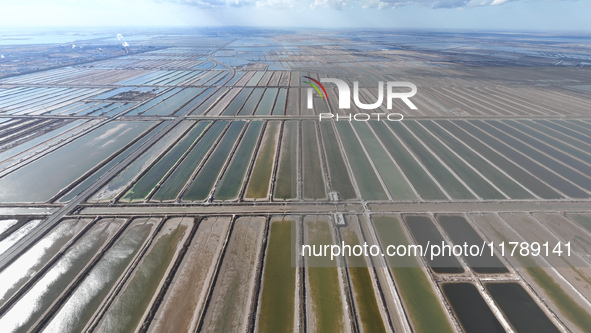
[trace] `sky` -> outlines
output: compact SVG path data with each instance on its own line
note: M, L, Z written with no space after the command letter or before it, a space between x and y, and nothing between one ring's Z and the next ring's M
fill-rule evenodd
M587 0L351 0L164 0L0 0L0 28L37 27L61 27L184 26L236 26L316 28L375 28L398 29L455 29L509 31L562 31L591 32L591 1Z

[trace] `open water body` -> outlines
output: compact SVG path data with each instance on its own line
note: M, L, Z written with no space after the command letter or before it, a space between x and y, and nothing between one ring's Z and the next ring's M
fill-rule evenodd
M441 225L456 245L462 245L466 243L470 246L476 245L480 249L484 241L468 223L462 216L454 215L438 215L437 218ZM486 245L484 254L480 256L466 256L465 259L475 272L483 274L498 273L507 273L508 271L501 261L495 256L490 256L490 248Z
M49 33L45 31L31 31L29 32L16 32L5 34L0 39L0 45L26 45L43 44L64 43L87 39L113 37L113 34L82 34L77 32Z
M109 250L77 288L72 295L46 327L44 332L57 332L61 333L82 331L85 326L117 280L134 257L150 233L157 220L138 219L134 221L123 234Z
M67 202L74 198L98 179L109 170L126 158L134 151L140 147L145 142L151 138L154 134L159 132L162 128L168 124L168 121L165 121L156 126L148 133L138 140L132 145L111 160L98 170L92 174L88 176L85 180L81 182L71 190L59 199L58 202Z
M488 283L485 286L494 299L517 332L524 333L551 333L559 331L549 318L545 314L520 284L516 283Z
M0 319L0 326L4 332L27 332L32 328L36 321L52 304L71 281L74 276L76 276L91 259L105 242L112 236L121 225L121 221L103 220L96 225L81 239L34 284Z
M53 139L60 136L64 133L71 130L80 125L84 123L87 120L76 120L72 122L59 128L42 135L36 138L30 140L17 146L0 153L0 160L4 160L10 158L46 141L55 141ZM0 164L0 168L7 166L7 162L3 164ZM26 156L21 156L22 159Z
M0 179L0 202L43 202L48 200L65 187L135 138L153 124L152 122L112 122L97 129L45 156L15 171Z
M209 194L211 189L218 178L218 175L229 155L245 123L236 121L231 123L223 138L218 142L216 148L209 157L199 172L194 180L188 188L183 198L185 200L205 200Z
M99 325L96 331L108 333L117 332L134 332L139 324L153 297L159 288L159 284L164 277L167 269L171 263L183 237L189 229L189 225L180 219L171 219L165 223L157 239L153 241L152 247L147 252L122 291L118 295Z
M87 225L89 221L81 220L67 220L61 222L59 226L35 244L15 261L3 270L0 273L0 302L2 304L15 294L14 293L35 275L68 241L82 230Z
M216 192L216 199L223 200L233 199L237 197L244 178L256 144L261 132L263 122L258 121L256 122L251 122L248 127L225 173Z
M479 293L475 286L470 283L448 283L443 285L443 291L462 327L466 333L503 333L505 331L493 313Z
M403 217L415 238L418 244L422 245L425 248L428 244L433 245L441 245L444 240L442 236L437 229L431 220L431 219L425 216L413 215L408 215ZM436 256L431 260L429 256L426 257L427 261L435 273L462 273L464 270L458 261L454 256Z
M150 148L134 161L123 171L115 177L99 191L93 195L89 201L104 201L111 200L128 186L129 186L136 176L140 174L154 162L158 158L171 147L174 142L194 123L186 121L176 126L161 139L154 143Z

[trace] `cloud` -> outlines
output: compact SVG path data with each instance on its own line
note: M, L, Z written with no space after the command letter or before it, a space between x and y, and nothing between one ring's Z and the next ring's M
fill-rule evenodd
M407 6L418 6L436 9L441 8L466 8L499 5L516 0L156 0L162 2L166 2L194 6L203 9L230 8L251 7L280 8L297 8L301 9L308 8L318 8L341 9L350 7L359 8L366 8L389 9Z
M302 4L302 1L290 0L161 0L158 2L165 2L193 6L204 9L227 8L254 7L286 8L294 8L298 3Z
M342 9L347 7L351 2L352 1L336 0L314 0L314 1L310 6L310 8L325 8Z

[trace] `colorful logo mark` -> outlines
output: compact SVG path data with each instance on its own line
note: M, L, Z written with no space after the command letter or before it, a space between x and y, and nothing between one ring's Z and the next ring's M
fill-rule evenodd
M310 82L306 81L305 83L306 83L315 89L321 97L322 98L326 98L328 101L328 97L325 89L323 85L317 80L311 77L307 76L302 76L312 81L318 85L319 86L317 86ZM324 93L324 96L322 93L319 88L320 87Z

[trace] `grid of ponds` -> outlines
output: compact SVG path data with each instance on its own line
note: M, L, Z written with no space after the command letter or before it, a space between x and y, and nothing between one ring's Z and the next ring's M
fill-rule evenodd
M324 40L293 35L234 37L205 35L198 38L177 35L174 42L135 35L130 41L152 40L157 47L114 58L0 79L0 213L39 207L50 213L86 195L69 214L31 244L19 250L29 234L45 226L46 216L0 215L0 256L18 250L17 260L0 266L0 326L14 332L145 331L303 331L366 332L403 331L528 332L585 331L591 324L588 260L591 219L586 209L574 209L591 199L591 122L587 117L591 102L575 89L531 86L532 79L559 75L542 70L533 74L519 66L512 75L505 67L464 69L433 65L417 52L381 48L392 37L382 36L378 45L349 41L338 47ZM294 258L293 248L303 244L360 244L425 246L439 244L478 246L490 241L539 241L545 239L572 243L576 256L548 261L555 269L533 264L526 258L495 255L475 258L463 255L402 258L362 258L348 255L333 261L316 257ZM359 101L368 104L377 101L378 82L410 80L420 88L412 100L419 108L410 114L398 99L391 110L382 105L376 109L385 114L403 110L404 121L349 121L349 115L364 117L362 108L340 109L338 90L326 82L326 96L311 89L305 79L339 78L351 87L359 83ZM499 80L519 74L523 84L504 86ZM416 73L412 63L430 64ZM462 212L473 204L484 211ZM572 81L586 78L572 70ZM315 108L306 107L310 91ZM487 80L468 79L480 73ZM319 113L333 115L319 122Z

